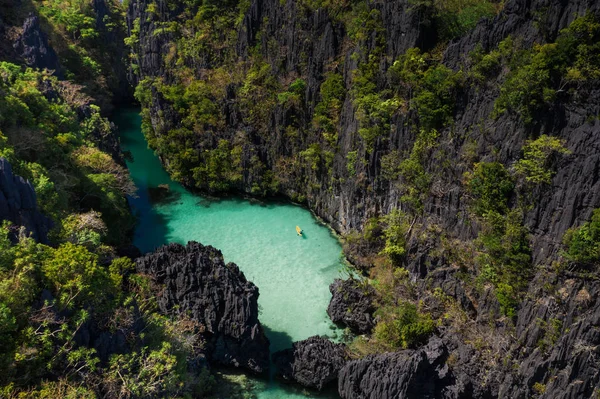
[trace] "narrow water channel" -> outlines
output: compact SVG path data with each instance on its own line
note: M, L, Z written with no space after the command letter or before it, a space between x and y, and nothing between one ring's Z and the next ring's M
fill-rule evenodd
M271 342L271 352L288 347L294 341L305 339L314 335L326 335L335 339L338 333L325 312L331 296L327 287L339 275L343 265L340 244L328 228L320 223L304 208L290 204L257 202L239 198L215 201L190 193L179 184L171 180L152 151L148 147L141 130L141 120L137 109L124 109L117 112L114 119L120 129L122 149L131 153L133 160L127 164L132 177L139 190L138 197L129 200L139 220L135 233L134 242L144 253L168 242L188 243L191 239L222 250L226 262L235 262L249 279L259 287L259 317ZM314 397L331 397L327 395L317 395L283 385L272 379L261 384L255 395L260 399L278 399ZM168 196L160 195L159 185L169 185ZM299 237L295 230L296 224L304 230L304 237Z

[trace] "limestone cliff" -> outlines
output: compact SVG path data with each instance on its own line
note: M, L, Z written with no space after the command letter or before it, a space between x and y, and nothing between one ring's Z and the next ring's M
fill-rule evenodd
M369 222L398 208L406 214L405 250L398 264L408 271L413 290L406 295L435 311L442 297L458 303L466 318L457 325L439 325L435 346L444 352L429 363L425 348L370 357L349 364L340 374L340 393L345 397L411 397L426 384L430 397L591 397L599 382L595 315L595 272L572 263L566 268L555 267L562 259L564 233L588 220L600 203L600 88L596 77L578 85L557 77L541 100L526 95L522 108L501 107L499 99L508 94L516 59L531 57L544 43L554 47L562 32L581 16L599 14L598 1L508 0L495 16L482 19L474 28L449 40L425 3L404 0L355 2L365 6L356 9L346 2L320 7L299 1L255 0L227 25L205 29L202 44L193 41L189 32L172 28L197 13L162 1L136 0L129 4L128 25L134 39L132 80L139 84L139 98L144 108L146 134L169 171L184 184L203 190L285 195L303 203L343 234L371 232ZM528 233L526 256L516 264L528 271L520 294L514 296L514 314L506 317L492 280L480 285L483 265L477 263L479 237L488 230L482 211L478 216L467 180L478 164L497 164L512 174L530 142L544 135L558 139L567 151L548 157L546 167L553 172L546 183L533 185L521 177L505 200L507 209L520 209L519 222ZM412 96L420 87L408 84L408 76L393 72L407 62L406 55L428 54L422 63L446 74L444 81L461 80L426 99ZM353 262L368 269L372 264L368 254L380 253L381 247L365 245L348 254ZM452 99L441 106L442 121L427 120L419 108L442 98ZM394 109L387 114L373 111L363 97L376 98ZM486 70L479 61L492 53L504 60ZM380 386L376 380L382 368L389 372L390 385ZM501 54L510 42L513 63ZM352 317L343 318L340 305L337 318L353 327ZM206 85L185 91L192 80ZM392 93L404 90L412 91L399 99ZM214 175L227 184L214 184ZM347 306L343 295L336 302Z

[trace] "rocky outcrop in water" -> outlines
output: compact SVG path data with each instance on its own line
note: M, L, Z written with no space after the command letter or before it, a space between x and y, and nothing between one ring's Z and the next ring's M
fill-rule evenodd
M293 343L292 348L274 353L272 357L274 363L277 367L279 375L286 380L290 381L294 381L306 387L313 388L320 390L333 381L337 379L338 373L347 361L347 355L345 345L341 344L336 344L325 338L314 336L302 341Z
M354 333L361 334L369 333L375 324L373 314L376 309L374 302L375 296L375 290L369 284L362 284L357 280L344 280L336 279L329 287L332 297L327 312L332 321L349 327Z
M42 243L46 243L48 232L52 226L52 221L38 211L37 204L36 193L31 183L19 176L13 174L12 167L8 161L4 158L0 158L0 221L6 220L17 226L23 226L28 234L29 232L35 240Z
M171 244L162 247L151 253L136 259L137 272L149 275L157 286L157 301L160 310L165 313L176 311L183 313L205 326L209 357L213 361L223 365L244 368L256 373L265 373L269 368L269 342L258 319L258 288L251 282L247 281L244 275L234 263L225 264L221 252L215 248L190 241L186 246Z
M34 15L30 15L25 21L23 25L23 32L13 45L15 50L28 66L35 68L53 70L55 75L59 77L63 77L63 72L57 55L53 48L49 45L46 33L42 31L38 17Z

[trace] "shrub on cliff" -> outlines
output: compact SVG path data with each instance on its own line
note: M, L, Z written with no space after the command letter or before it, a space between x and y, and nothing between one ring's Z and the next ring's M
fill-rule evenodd
M514 189L514 183L512 178L506 169L502 164L495 162L481 162L476 164L473 171L465 174L467 187L474 200L473 207L475 213L479 216L483 216L490 212L496 212L502 214L506 213L509 205L509 201Z
M374 332L374 336L377 342L385 348L394 349L415 347L426 342L427 338L434 332L435 325L430 315L420 312L415 304L407 302L401 302L397 307L380 309L375 314L381 318L375 327Z
M600 209L596 209L593 213L591 219L577 228L573 228L568 230L563 239L566 249L566 256L570 261L586 264L600 264Z
M552 155L557 154L568 154L571 152L564 147L564 141L557 138L545 135L541 135L538 139L528 141L523 148L523 158L516 163L514 168L516 173L524 177L526 181L535 184L542 184L540 183L550 184L554 173L549 167Z
M600 69L597 65L600 58L600 23L595 15L589 12L573 21L569 27L561 31L555 43L536 45L530 50L519 50L515 48L504 62L510 66L510 71L500 89L500 94L495 103L494 112L496 117L508 111L512 111L521 117L525 124L532 124L539 113L548 107L552 103L572 90L578 89L583 82L600 78Z

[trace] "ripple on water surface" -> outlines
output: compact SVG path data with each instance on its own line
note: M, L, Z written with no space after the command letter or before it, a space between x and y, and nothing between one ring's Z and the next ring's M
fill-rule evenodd
M140 128L140 118L136 109L120 111L115 119L120 128L123 149L131 152L134 161L127 164L139 190L138 197L130 201L140 220L135 235L135 243L144 253L168 242L184 243L193 240L221 249L226 262L236 262L248 279L254 282L259 288L260 319L271 341L271 352L288 347L292 342L316 335L336 336L326 312L330 297L328 286L338 276L343 263L340 244L327 227L318 222L306 209L295 205L278 203L264 203L239 199L210 200L190 193L178 184L171 181L152 151L148 149ZM307 396L301 392L293 392L271 381L257 392L259 398L302 398ZM298 236L295 230L296 224L304 230L304 236ZM159 193L166 188L168 184L168 192Z

